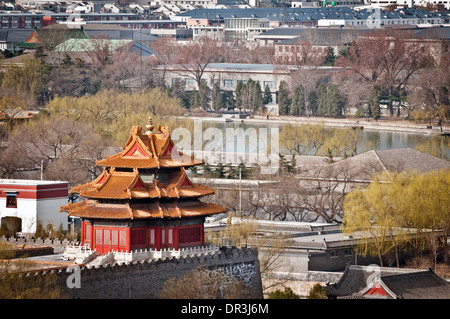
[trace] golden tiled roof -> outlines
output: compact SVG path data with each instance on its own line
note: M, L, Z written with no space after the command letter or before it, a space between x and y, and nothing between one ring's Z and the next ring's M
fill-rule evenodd
M196 185L191 182L187 176L184 168L168 173L168 177L166 183L161 183L155 179L152 183L145 183L140 176L137 168L131 172L118 172L113 168L108 171L105 169L95 180L87 184L75 186L71 190L72 193L79 193L82 197L104 199L129 199L158 198L188 198L206 196L214 193L214 189L201 185Z
M181 202L163 203L158 201L151 203L137 203L115 204L106 204L100 203L94 200L87 199L80 202L72 203L61 207L61 211L68 212L68 216L76 216L84 218L113 219L136 219L159 218L171 218L194 217L207 216L225 212L225 209L219 205L197 201Z
M148 131L142 134L142 127L138 126L133 126L130 133L130 136L122 151L117 154L110 156L96 162L98 166L115 167L140 168L181 167L187 167L204 164L203 160L194 159L194 156L187 155L175 150L173 141L171 140L169 128L162 126L158 126L158 133L153 133L153 126L150 118L147 127Z
M61 207L61 211L68 212L70 216L77 216L83 218L114 219L176 218L206 216L225 212L225 208L218 205L200 202L197 198L215 193L214 189L200 185L196 185L188 178L184 167L203 164L204 160L197 160L193 157L182 154L174 149L174 144L170 137L170 131L165 127L158 127L159 133L152 133L153 127L150 120L145 134L142 133L142 127L137 126L132 128L129 139L121 152L97 162L98 165L106 166L101 174L92 182L71 188L71 193L79 193L85 200ZM113 200L122 200L122 203L104 203Z

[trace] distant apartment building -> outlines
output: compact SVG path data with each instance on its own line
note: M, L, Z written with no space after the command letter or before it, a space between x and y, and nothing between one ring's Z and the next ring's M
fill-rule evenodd
M269 87L272 97L272 102L277 103L279 86L281 81L289 81L293 72L297 71L298 67L290 65L262 64L230 63L211 63L204 70L202 79L204 79L211 88L213 84L218 84L220 90L225 91L229 91L234 93L239 82L246 84L249 79L259 83L263 91L266 86ZM196 82L191 76L191 74L180 66L175 65L170 67L166 70L165 81L168 86L173 85L177 79L184 82L186 91L198 90L198 86ZM331 72L337 68L325 66L314 67L314 70L327 72ZM306 65L304 68L308 68Z
M369 8L358 10L354 10L348 7L319 7L317 8L268 8L238 9L197 9L178 14L171 19L179 21L185 21L188 28L193 30L193 37L207 36L213 38L232 42L241 41L253 41L265 33L277 27L292 28L298 27L307 28L364 28L369 29L391 27L410 27L424 24L441 25L449 22L450 12L431 12L414 8L400 8L393 11L389 11L378 8Z
M228 1L224 0L161 0L160 3L162 5L169 5L173 4L174 5L183 5L190 4L195 6L199 6L206 7L212 5L224 4Z
M366 28L341 28L337 29L329 28L314 28L310 29L300 28L277 28L256 37L258 42L263 45L273 44L275 49L275 58L288 63L295 63L298 59L296 55L300 56L306 50L310 50L316 55L320 55L324 56L330 47L336 54L348 46L348 44L368 35L374 29ZM450 52L450 46L449 27L432 26L434 27L397 28L397 32L403 32L406 43L416 48L424 47L428 47L436 63L439 64L442 58Z
M373 6L378 6L380 7L393 5L402 6L406 6L411 7L418 6L422 7L433 6L439 9L450 9L450 0L371 0L370 3Z
M301 1L292 1L291 3L291 7L296 8L310 8L328 6L335 7L339 7L344 6L349 7L360 6L365 4L364 0L331 0L327 1L311 0L303 0Z
M292 67L284 66L261 64L219 63L212 63L207 66L203 74L203 79L207 81L210 88L214 83L218 84L221 90L234 92L239 81L246 85L248 80L259 81L261 88L268 86L272 94L272 100L276 102L277 93L281 80L287 81L292 71ZM177 80L182 80L185 84L186 91L198 90L198 86L194 79L190 77L188 72L177 66L171 66L166 72L166 84L171 85Z
M131 13L100 13L96 12L84 13L69 13L63 12L55 13L33 12L0 12L0 29L31 29L38 28L58 23L72 21L99 21L103 22L112 21L119 21L124 22L131 20L140 20L141 18L139 14Z

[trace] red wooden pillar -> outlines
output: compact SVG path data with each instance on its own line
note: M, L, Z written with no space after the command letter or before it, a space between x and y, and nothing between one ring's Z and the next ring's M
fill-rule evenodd
M90 247L92 250L96 249L96 232L94 228L96 227L92 226L91 227L91 242Z
M177 226L173 227L173 236L172 234L173 238L173 242L175 250L179 250L179 228L180 227Z
M200 232L201 243L204 248L205 246L204 229L204 225L202 222Z
M85 241L85 234L86 236L85 232L86 222L84 221L82 222L81 233L81 246L83 246Z
M126 250L127 252L131 252L131 230L128 226L126 229Z
M162 234L161 227L157 226L155 230L155 240L156 250L161 250Z

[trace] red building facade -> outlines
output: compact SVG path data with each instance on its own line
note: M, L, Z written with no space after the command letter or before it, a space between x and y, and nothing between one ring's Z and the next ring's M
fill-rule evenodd
M168 127L158 127L158 133L153 132L154 127L149 119L146 133L142 133L142 127L133 127L129 138L121 152L96 162L105 169L93 182L71 188L71 192L78 193L84 200L64 206L60 210L68 212L70 216L77 216L81 218L82 226L81 244L96 250L98 254L105 254L111 251L123 251L128 252L139 249L160 249L169 248L177 250L184 247L203 246L205 242L204 235L204 221L206 216L225 212L224 208L218 205L202 202L200 198L214 193L214 189L193 183L186 174L185 168L204 164L204 160L198 160L175 150Z

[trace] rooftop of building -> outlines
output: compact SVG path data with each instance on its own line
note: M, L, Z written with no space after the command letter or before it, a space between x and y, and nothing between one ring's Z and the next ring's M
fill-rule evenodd
M450 162L419 151L407 148L407 149L372 150L337 162L330 165L329 169L335 172L340 172L341 177L353 181L370 182L373 176L385 172L418 171L416 172L423 173L445 169L450 169ZM330 172L326 170L320 171L326 176ZM315 174L313 172L311 176Z
M0 179L0 185L19 185L34 186L45 185L64 184L68 184L68 182L66 181L56 181L36 180L16 179Z
M316 45L337 45L350 43L367 34L375 30L371 28L290 28L280 27L269 30L254 37L257 39L264 40L270 39L277 40L277 44L287 44L307 42ZM409 27L401 28L400 27L396 28L396 32L403 32L407 36L413 39L429 39L450 40L450 27L433 26L435 27L419 27L413 28Z
M450 286L448 282L436 275L433 271L416 269L383 267L373 266L362 266L348 265L340 280L336 283L327 287L327 293L333 296L340 297L363 297L364 292L372 286L374 277L380 282L385 289L387 289L393 298L410 299L448 299L450 295Z
M413 8L408 8L398 9L394 11L389 11L372 8L373 9L354 10L348 7L319 7L317 8L257 8L239 9L235 8L227 9L196 9L184 12L177 15L179 17L185 17L195 19L216 19L239 18L267 18L273 21L308 21L324 19L365 19L378 17L384 19L439 18L450 17L450 12L429 12L421 9Z

